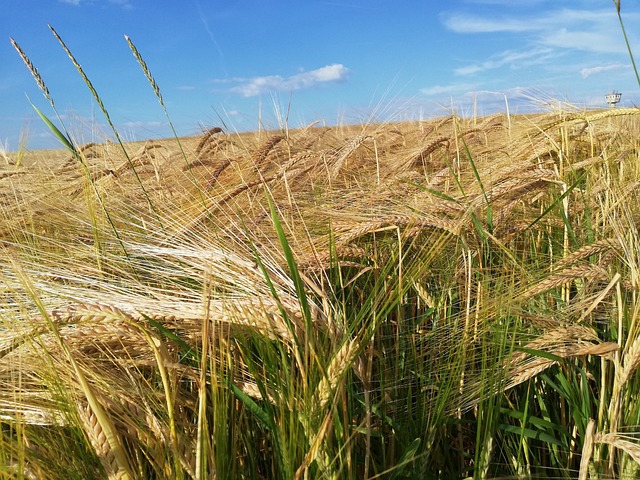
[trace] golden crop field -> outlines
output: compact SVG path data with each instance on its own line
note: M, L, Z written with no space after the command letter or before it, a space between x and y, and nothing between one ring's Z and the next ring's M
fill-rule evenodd
M0 168L0 321L0 450L3 478L284 478L612 478L636 478L640 473L639 423L640 307L640 205L636 200L640 184L640 109L620 109L601 111L568 110L545 114L464 118L454 115L428 121L335 126L239 133L216 127L196 137L144 142L86 144L59 151L24 151L6 154Z

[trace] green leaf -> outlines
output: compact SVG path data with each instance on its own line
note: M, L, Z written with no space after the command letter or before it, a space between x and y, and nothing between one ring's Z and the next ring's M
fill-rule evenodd
M291 278L294 283L295 289L307 322L311 320L310 308L306 294L304 283L301 277L292 251L279 218L271 196L267 191L267 198L273 223L290 271Z
M183 339L167 328L161 323L142 313L143 318L162 335L177 344L181 349L181 354L185 357L189 358L199 363L201 360L201 355L186 342Z
M372 437L381 438L383 437L383 433L381 431L372 429L368 429L365 427L356 426L351 429L352 432L359 433L364 435L368 434Z
M579 185L586 176L587 172L585 172L561 195L540 215L530 224L529 224L525 230L527 230L531 228L535 225L542 219L552 210L567 196Z
M246 394L231 381L232 380L227 379L227 384L234 394L249 410L252 413L261 421L268 430L273 431L276 429L272 419L267 412L258 405L251 397Z
M414 439L404 452L398 463L398 468L396 468L390 478L392 480L397 478L404 473L407 466L413 459L421 443L421 438L419 437Z
M543 429L547 429L556 430L561 433L566 434L566 430L562 426L550 421L534 416L526 416L527 423L539 428ZM500 409L500 413L521 421L523 420L525 416L524 412L516 410L507 409L503 407Z
M464 138L462 138L462 142L468 159L472 168L475 177L479 185L487 207L487 222L488 228L490 233L493 233L493 218L491 205L478 171L474 161L473 162L473 157Z
M401 183L405 183L427 192L433 195L448 201L461 205L461 202L450 196L438 191L410 181L401 181Z
M564 359L561 357L546 351L531 349L524 347L515 347L513 351L521 351L530 354L530 355L548 359L549 360L557 362L562 362Z
M27 95L27 97L29 102L39 116L64 147L68 149L75 156L79 155L78 154L77 150L70 139L64 134L48 119L44 113L39 110L31 101Z
M565 445L564 442L561 441L549 434L539 430L535 430L528 428L522 428L518 425L500 424L497 428L506 432L513 433L526 438L530 439L539 440L551 445L555 445L561 447Z

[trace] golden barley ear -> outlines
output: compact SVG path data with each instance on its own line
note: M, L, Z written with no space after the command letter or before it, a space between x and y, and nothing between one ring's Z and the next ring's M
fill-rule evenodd
M78 406L78 415L83 424L85 432L94 451L101 463L109 479L120 479L131 478L121 468L113 451L110 445L106 435L98 419L89 406Z
M254 155L254 162L256 166L260 167L274 147L283 140L287 137L283 135L275 135L267 140L265 144L258 149Z

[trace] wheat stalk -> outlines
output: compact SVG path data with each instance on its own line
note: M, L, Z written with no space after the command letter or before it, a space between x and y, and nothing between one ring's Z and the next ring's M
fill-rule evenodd
M456 236L460 235L460 225L456 222L449 220L425 215L415 216L403 216L400 215L367 222L363 222L351 227L340 224L335 225L336 236L341 245L349 244L354 240L367 234L401 226L407 227L408 226L417 229L434 228L443 230Z
M261 147L258 150L254 155L254 160L255 165L259 167L264 161L267 157L273 148L279 143L286 138L284 135L275 135L267 140L267 142Z
M412 157L408 163L409 165L413 166L421 164L425 158L436 150L442 145L449 147L450 141L449 137L439 136L433 140L423 148L416 155Z
M607 444L624 451L626 453L638 464L640 464L640 446L638 443L625 439L624 435L617 433L597 433L594 437L594 443Z
M37 69L16 41L12 38L10 38L11 43L18 53L25 64L29 70L32 76L35 80L39 88L43 93L43 94L54 108L54 101L50 94L49 90L44 81L42 77Z
M337 152L332 160L332 164L330 168L329 175L329 179L335 179L344 165L345 162L348 158L363 142L373 137L367 135L358 135L350 141Z
M640 337L637 337L632 343L625 348L622 367L616 370L616 380L617 388L622 389L632 376L635 371L640 365Z
M360 351L361 342L356 339L345 341L330 361L326 370L326 374L322 379L318 385L312 401L313 411L312 419L322 414L325 410L331 396L331 392L333 392L340 380L352 366Z
M597 335L591 328L581 325L571 325L564 327L549 330L534 340L529 342L524 346L528 350L538 350L551 353L561 358L566 358L589 355L605 356L618 349L618 345L613 342L600 343ZM534 356L525 352L516 352L511 357L508 364L509 370L505 388L509 389L532 378L556 363L556 361L542 356Z
M554 273L537 284L531 287L522 294L523 298L528 299L538 294L560 286L579 278L607 278L607 272L601 267L597 265L580 265L573 267L567 268Z
M578 480L588 480L589 466L593 453L595 422L593 419L589 419L585 433L581 455L581 457Z
M129 474L121 467L116 456L111 447L110 443L101 423L98 418L89 406L78 406L78 415L83 424L85 432L94 450L110 480L123 480L131 478Z
M165 109L165 106L161 92L157 84L146 63L137 49L129 37L125 35L125 39L127 43L132 51L134 56L138 62L142 69L144 74L151 86L161 106Z

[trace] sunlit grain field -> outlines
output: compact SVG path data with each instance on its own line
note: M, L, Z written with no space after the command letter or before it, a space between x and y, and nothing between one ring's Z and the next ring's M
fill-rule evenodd
M638 206L640 109L614 109L606 111L567 111L550 114L464 118L454 115L429 121L341 126L322 126L243 133L215 127L197 137L123 144L107 142L75 146L75 156L67 150L6 154L0 169L0 316L0 400L2 475L8 478L265 478L636 478L640 473L638 378L635 371L640 363Z

